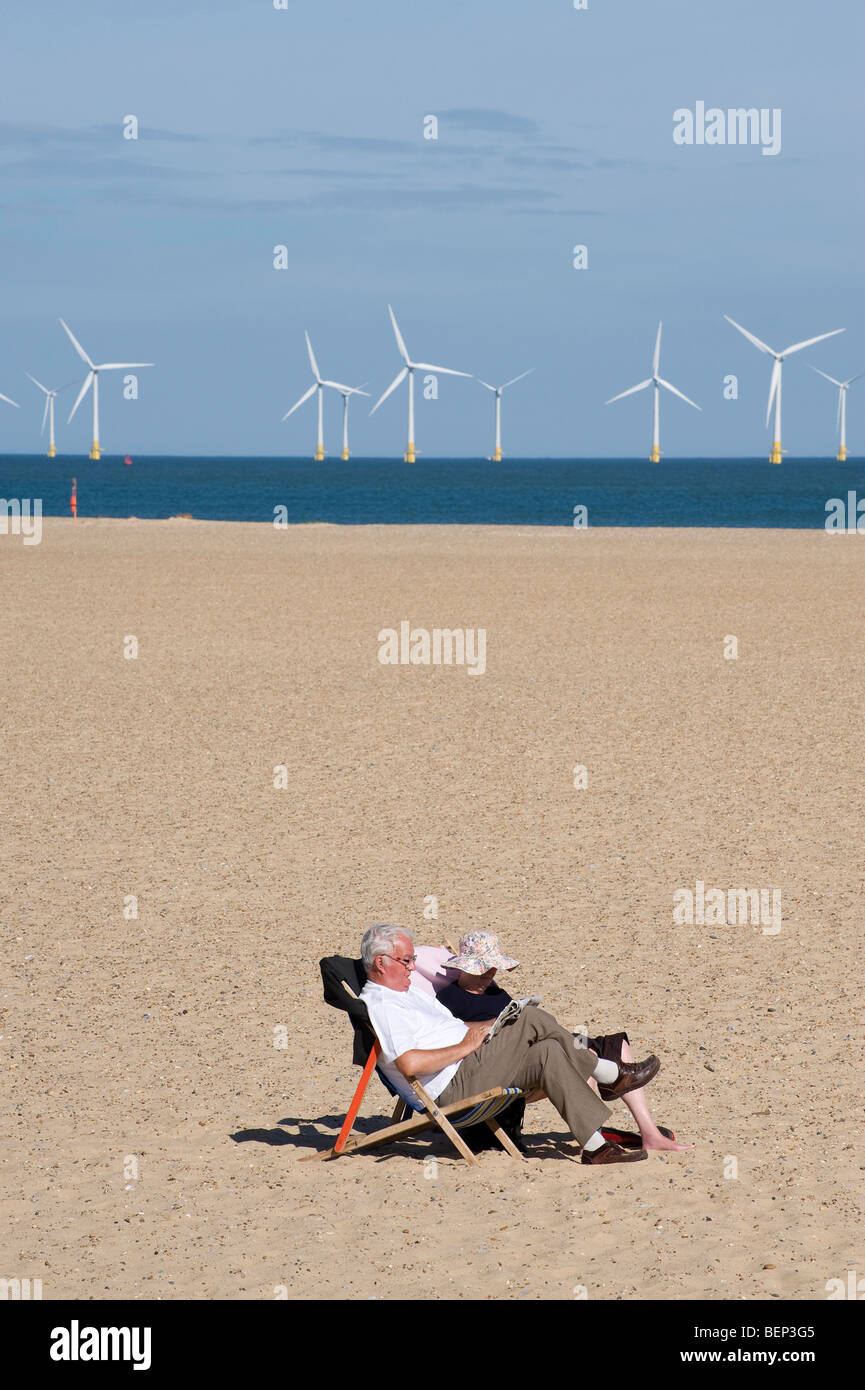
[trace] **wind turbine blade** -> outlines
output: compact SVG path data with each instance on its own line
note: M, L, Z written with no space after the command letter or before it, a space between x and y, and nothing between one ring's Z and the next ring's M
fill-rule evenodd
M308 332L305 331L305 337L311 366L314 375L317 381L320 380L320 374L314 354Z
M729 316L725 315L723 317L736 328L750 341L762 351L767 354L773 356L775 355L773 350L754 335L733 320Z
M781 361L776 359L773 365L766 416L766 426L768 426L770 416L776 392L780 388L781 372Z
M76 412L79 405L83 399L94 379L95 373L91 370L86 376L66 423L70 422Z
M28 372L25 371L25 375L44 392L49 395L48 389L40 382Z
M793 345L784 350L781 355L783 357L835 335L847 330L840 329L824 334L818 336Z
M282 418L283 422L308 399L317 390L317 383L314 383L295 404L285 414Z
M652 364L653 377L657 377L659 364L660 347L662 327L662 320L659 324Z
M669 390L687 403L699 410L702 410L698 405L671 384L658 376L657 380L659 384Z
M401 383L408 373L408 367L403 368L374 406L370 412L370 416L375 413L378 408L387 398Z
M840 428L841 411L842 407L843 389L839 390L836 411L836 431Z
M412 365L418 369L443 374L454 375L464 377L469 377L472 375L464 372L433 365L433 364L419 362Z
M858 374L843 384L848 387L854 382L859 379L865 376L865 372Z
M131 363L108 363L98 364L97 370L104 370L127 369L145 367L151 366L156 364L145 362L135 362Z
M46 395L45 401L40 434L44 433L45 426L49 410L51 398L50 393Z
M819 374L837 387L841 387L844 383L836 380L824 372L810 364L808 364L815 373Z
M611 398L604 404L609 404L635 393L653 384L651 378Z
M322 379L320 384L326 387L330 387L342 393L347 394L359 393L360 394L368 394L357 388L351 388L350 386L334 381Z
M370 394L361 388L353 388L349 386L335 381L323 380L321 384L327 387L331 387L346 395L358 394L366 396Z
M20 408L17 403L12 400L1 393L0 394L0 399L13 406Z
M408 354L407 349L399 329L392 307L388 303L388 309L398 346L400 352L405 362L408 364L410 360Z
M514 384L535 370L534 368L525 371L518 376L505 383L501 388L502 390L511 385Z
M86 353L61 316L60 321L82 360L93 370L95 365Z
M482 386L483 386L495 393L498 388L493 386L479 378L476 378Z

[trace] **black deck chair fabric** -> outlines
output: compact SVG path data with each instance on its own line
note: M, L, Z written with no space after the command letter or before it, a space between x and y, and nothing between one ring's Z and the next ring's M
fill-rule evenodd
M324 989L324 999L326 1003L349 1014L354 1032L352 1063L362 1068L365 1064L375 1040L375 1035L369 1023L365 1004L358 999L352 999L343 987L343 982L347 983L355 995L359 995L366 982L366 974L362 959L355 960L338 955L321 959L319 963ZM499 1115L499 1122L519 1150L523 1152L522 1127L526 1104L525 1097L519 1097ZM483 1122L463 1130L464 1139L474 1151L496 1147L497 1142L488 1127ZM396 1094L385 1081L388 1090Z
M353 1063L361 1068L365 1065L370 1051L375 1042L375 1035L369 1023L365 1004L358 999L352 999L343 987L343 981L358 996L366 983L366 972L362 961L339 956L332 956L319 961L324 991L324 999L326 1003L349 1014L354 1032Z

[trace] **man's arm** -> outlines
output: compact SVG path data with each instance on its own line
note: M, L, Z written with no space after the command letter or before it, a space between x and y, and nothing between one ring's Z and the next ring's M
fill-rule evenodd
M493 1025L493 1020L467 1024L467 1033L460 1042L445 1048L433 1049L413 1049L405 1052L395 1058L394 1064L404 1077L434 1073L462 1060L477 1049L483 1042Z

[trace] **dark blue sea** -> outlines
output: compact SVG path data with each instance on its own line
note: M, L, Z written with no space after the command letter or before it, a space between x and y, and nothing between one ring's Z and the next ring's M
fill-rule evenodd
M789 459L774 467L765 459L665 460L658 464L632 459L577 460L515 459L496 464L484 459L425 459L414 464L370 458L314 463L310 459L138 456L126 467L121 456L107 456L96 463L80 455L55 457L0 456L0 498L41 498L43 515L69 515L70 483L77 478L78 516L162 518L186 512L199 519L273 522L275 507L285 506L289 522L321 521L344 524L465 523L572 526L575 506L586 506L589 526L823 528L827 499L856 491L865 497L865 460Z

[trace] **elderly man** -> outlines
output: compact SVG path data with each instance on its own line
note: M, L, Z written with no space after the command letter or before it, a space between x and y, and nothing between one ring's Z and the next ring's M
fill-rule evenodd
M607 1098L617 1098L647 1083L658 1071L659 1061L653 1056L640 1063L619 1063L600 1058L590 1049L575 1047L574 1038L547 1013L531 1005L486 1043L493 1021L465 1023L411 982L415 961L412 932L404 928L382 925L367 929L360 948L368 979L361 994L382 1049L379 1064L398 1093L411 1103L417 1100L406 1078L415 1075L433 1099L444 1106L495 1086L517 1085L527 1091L542 1088L582 1148L582 1163L596 1165L647 1159L646 1149L630 1150L604 1140L598 1130L610 1112L586 1081L591 1075L604 1087Z

